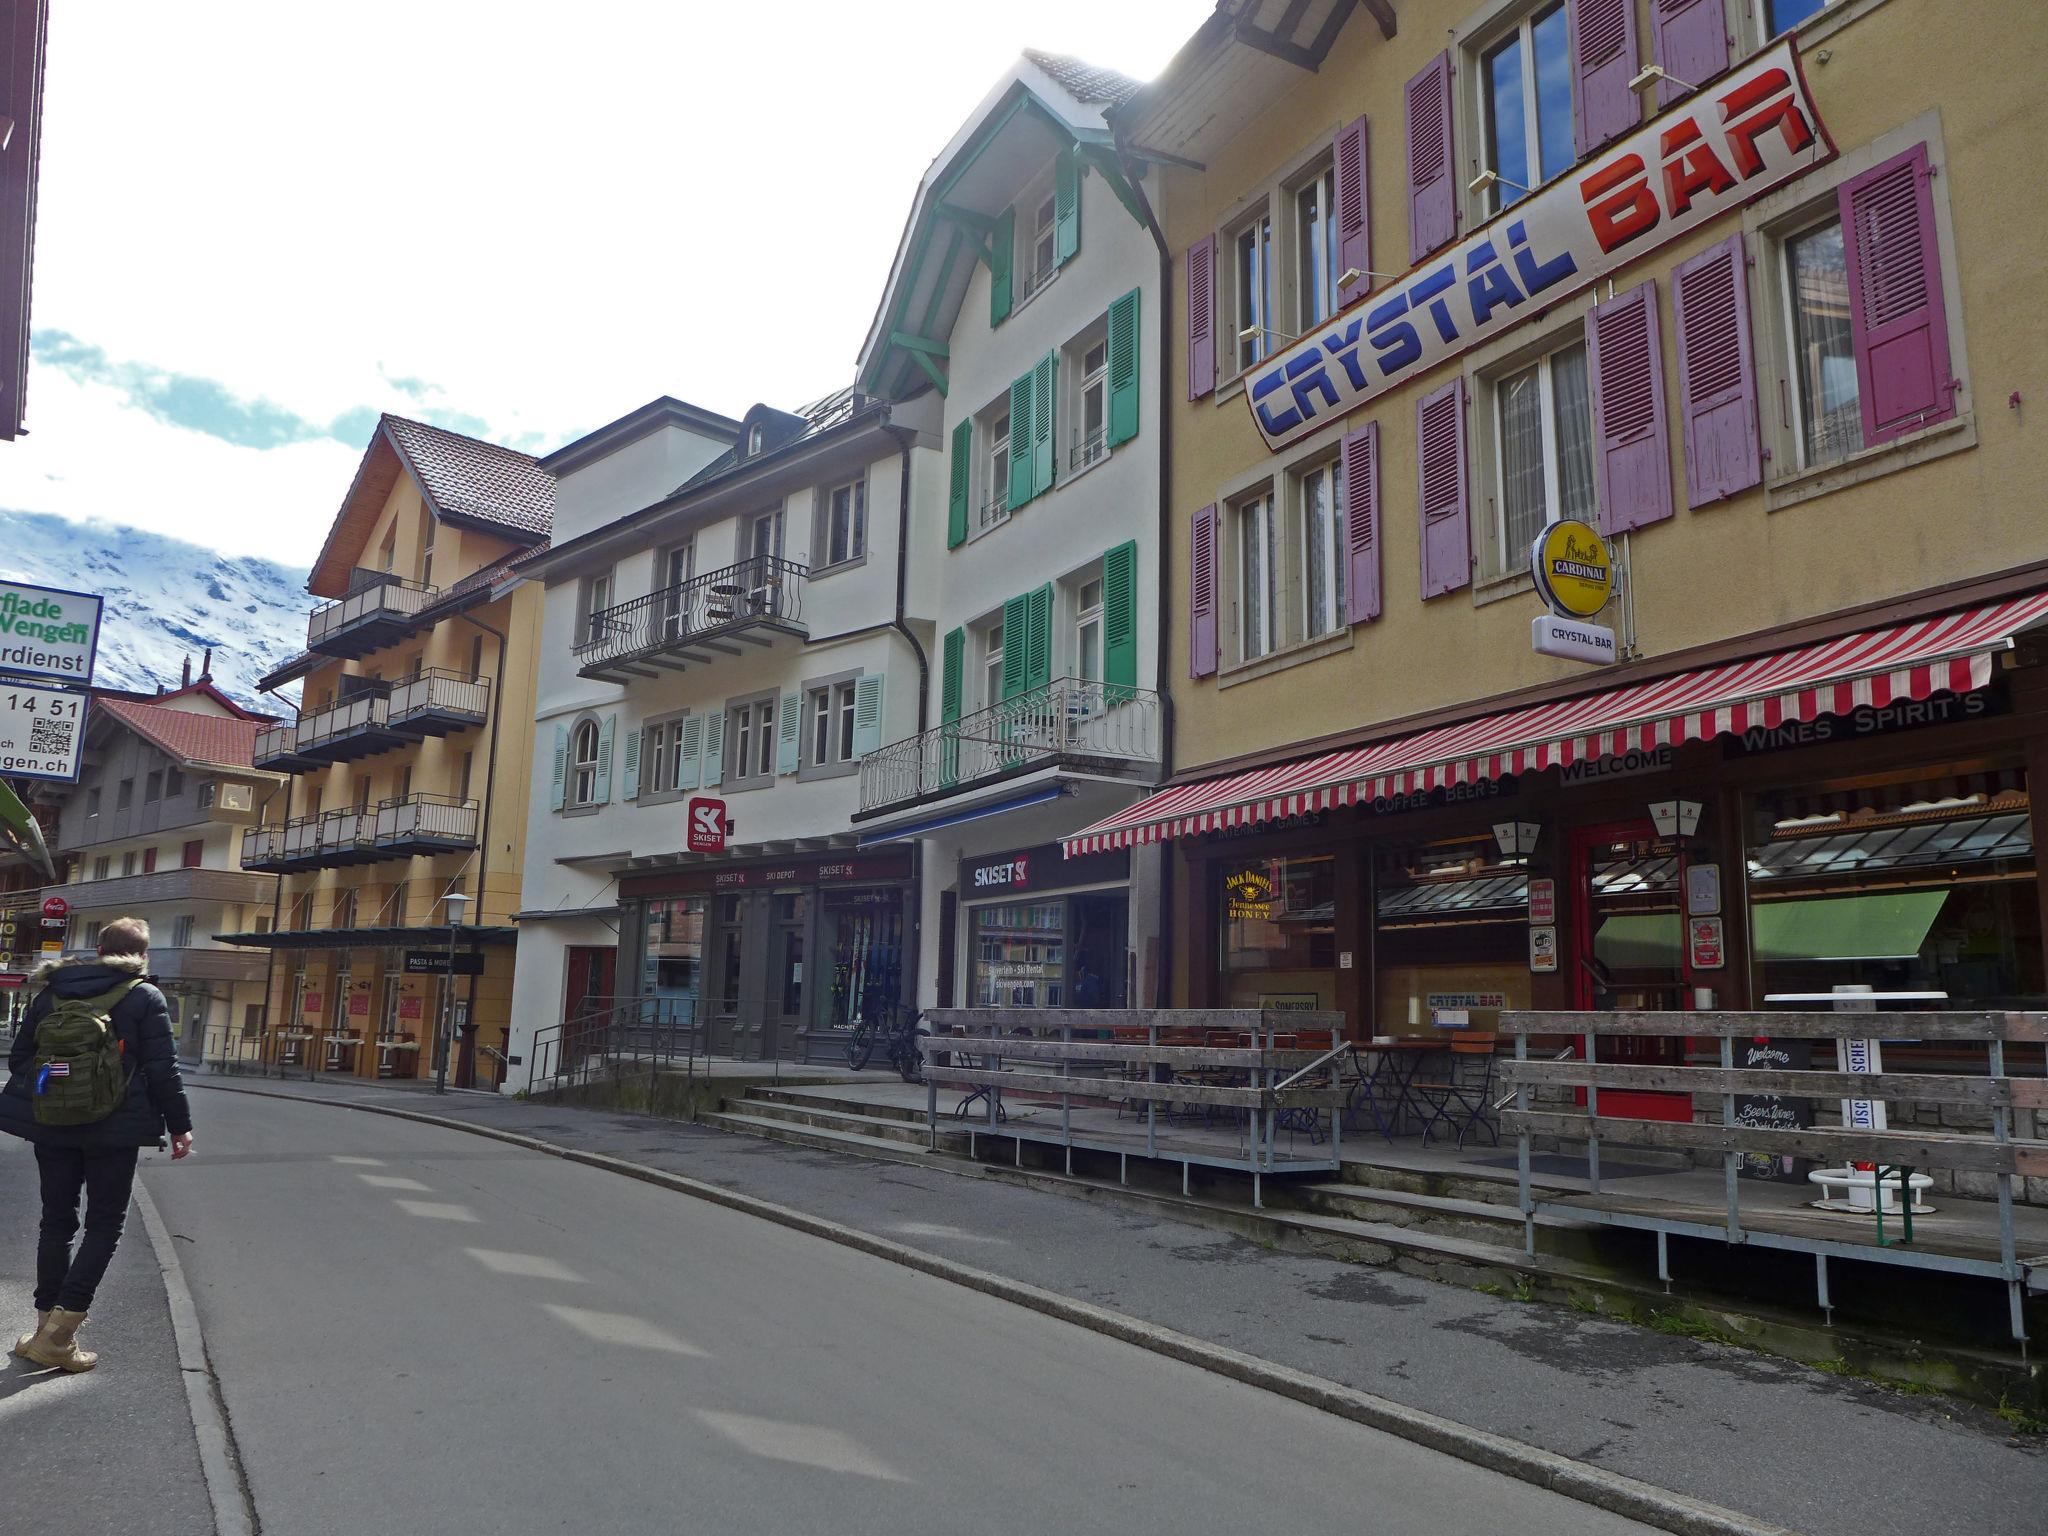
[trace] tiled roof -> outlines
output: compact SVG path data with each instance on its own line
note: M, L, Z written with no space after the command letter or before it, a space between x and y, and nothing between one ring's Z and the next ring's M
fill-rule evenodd
M518 537L548 536L553 530L554 482L531 455L390 414L383 417L386 428L439 511L497 525Z
M1074 57L1027 49L1024 54L1027 60L1050 76L1078 102L1089 105L1116 106L1136 93L1144 83L1116 71L1092 65Z
M550 540L543 541L491 566L472 571L447 588L415 617L414 625L423 626L469 606L478 599L488 599L494 586L527 561L546 553L550 547Z
M95 698L94 707L101 709L179 761L248 767L253 765L253 743L264 723L258 720L221 717L121 699Z

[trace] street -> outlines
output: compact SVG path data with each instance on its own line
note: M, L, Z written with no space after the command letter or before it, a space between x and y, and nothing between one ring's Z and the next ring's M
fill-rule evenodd
M1450 1532L1601 1533L1642 1528L1586 1506L1044 1317L760 1221L614 1175L431 1127L237 1095L207 1094L200 1154L144 1173L179 1248L230 1414L260 1526L267 1536L412 1528L440 1533L566 1530L939 1531L972 1520L1065 1531L1287 1528Z

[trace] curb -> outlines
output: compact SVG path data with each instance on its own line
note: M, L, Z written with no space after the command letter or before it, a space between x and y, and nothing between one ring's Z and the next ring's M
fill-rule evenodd
M390 1106L328 1100L270 1090L195 1083L229 1092L369 1113L472 1134L652 1184L780 1225L991 1296L1392 1435L1458 1459L1681 1536L1795 1536L1786 1528L1387 1399L1008 1277L943 1258L808 1213L674 1173L518 1133Z
M143 1182L138 1177L132 1190L165 1285L180 1369L217 1536L254 1536L257 1526L219 1386L206 1352L200 1321L173 1240Z

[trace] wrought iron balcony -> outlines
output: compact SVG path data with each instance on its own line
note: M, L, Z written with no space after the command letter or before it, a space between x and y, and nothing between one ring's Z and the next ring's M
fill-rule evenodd
M1155 692L1068 677L867 754L860 761L861 811L865 813L931 799L1041 767L1066 765L1101 773L1140 776L1157 765L1159 754L1159 698Z
M415 736L444 735L461 728L482 725L488 717L489 683L481 677L449 670L427 670L392 685L388 698L387 720L391 729Z
M314 610L308 620L308 649L321 654L355 660L397 639L409 630L421 611L440 596L440 589L390 577L383 573L357 573L362 584L345 597Z
M756 556L589 615L573 649L582 676L612 681L658 675L657 668L679 670L688 663L709 663L719 655L739 656L742 644L769 647L781 636L805 637L801 605L808 567L776 557Z
M432 794L417 794L359 809L351 807L324 811L286 822L247 829L242 839L243 869L272 872L335 867L442 852L472 850L478 842L479 802Z

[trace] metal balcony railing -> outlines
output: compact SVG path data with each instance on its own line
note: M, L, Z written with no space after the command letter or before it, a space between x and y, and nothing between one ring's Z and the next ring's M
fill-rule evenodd
M440 734L467 724L480 724L488 717L489 683L481 677L464 672L436 669L423 671L390 686L387 715L390 726L421 734Z
M1006 520L1009 514L1007 491L1006 486L991 499L980 506L978 514L978 528L985 529L995 526Z
M1106 428L1098 427L1094 432L1085 434L1077 432L1070 456L1070 468L1077 471L1092 464L1107 455Z
M477 841L479 802L451 796L421 793L382 802L375 810L373 838L379 850L396 853L473 847Z
M290 723L282 723L259 730L255 738L253 750L253 765L260 768L291 768L304 765L308 760L301 758L297 748L297 726Z
M1066 677L866 755L860 761L861 809L865 812L914 801L1002 775L1059 762L1084 763L1099 771L1136 771L1157 763L1159 756L1159 696L1152 691Z
M802 635L801 605L809 568L778 557L756 556L588 615L572 649L582 676L621 675L620 666L653 655L681 655L708 662L716 652L699 647L720 635L762 626Z
M325 653L356 657L402 632L420 612L441 595L438 588L387 577L313 611L308 620L308 649Z
M389 698L379 693L365 693L302 717L297 724L296 751L303 756L321 755L336 745L369 732L381 733L389 724Z
M361 808L345 807L245 830L242 843L243 868L266 871L330 867L475 847L478 838L479 802L441 795L417 794Z

